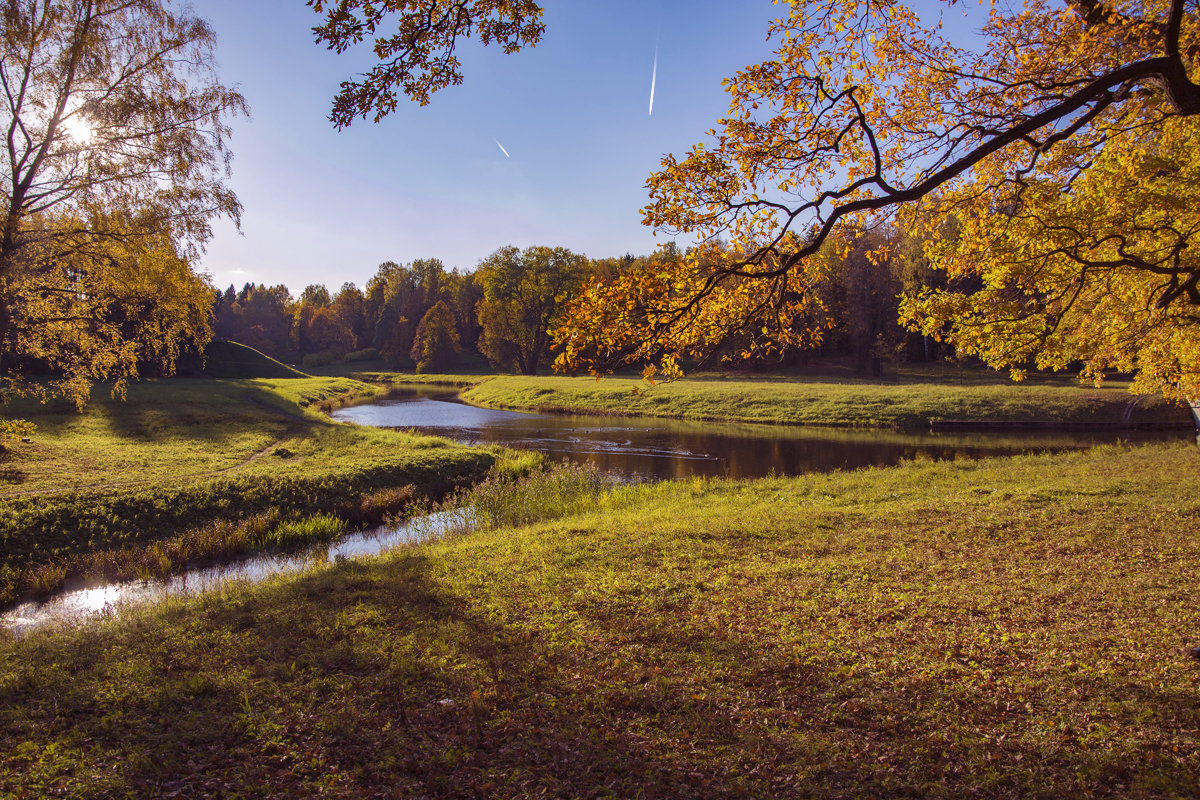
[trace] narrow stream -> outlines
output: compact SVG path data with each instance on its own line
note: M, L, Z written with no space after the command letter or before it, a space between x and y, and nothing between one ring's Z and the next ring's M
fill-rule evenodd
M465 405L443 391L427 389L335 411L333 418L363 425L412 429L467 443L492 443L544 452L553 460L566 459L638 479L668 479L701 476L748 478L884 466L919 457L941 460L1075 449L1116 441L1147 442L1192 437L1191 433L1111 431L1017 433L951 433L867 431L635 418L548 415L484 409ZM258 581L330 561L374 555L423 537L436 536L461 521L462 512L440 512L395 526L358 532L300 554L266 554L234 562L192 569L165 581L135 581L69 590L44 601L23 603L0 616L0 626L20 634L54 621L74 621L117 611L123 605L199 593L232 581Z
M385 526L346 535L331 543L315 545L302 553L270 553L231 562L195 568L166 580L140 580L108 584L100 587L70 589L43 601L32 601L14 607L0 617L3 626L18 635L53 622L67 622L113 612L123 605L192 595L217 588L230 581L262 581L277 575L296 572L327 562L378 555L403 544L439 535L464 521L464 511L442 511L390 527Z

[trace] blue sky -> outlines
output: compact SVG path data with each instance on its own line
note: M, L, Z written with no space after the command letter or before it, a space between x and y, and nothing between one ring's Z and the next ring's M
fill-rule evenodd
M512 55L471 43L463 51L465 84L437 93L427 108L406 102L382 123L360 122L338 133L326 119L338 82L370 63L365 52L338 56L314 44L311 29L318 17L299 0L204 0L194 8L216 28L223 81L238 86L250 103L252 118L235 123L233 185L245 207L242 234L221 222L200 266L219 287L248 282L285 283L296 295L309 283L324 283L334 291L346 280L363 286L382 261L439 257L449 266L469 270L493 250L508 244L564 246L593 257L650 252L662 239L640 224L639 210L647 201L644 182L666 152L680 153L701 139L728 107L721 80L770 54L765 38L770 19L779 11L767 0L546 0L546 36L535 49ZM659 53L654 114L647 115L655 42Z

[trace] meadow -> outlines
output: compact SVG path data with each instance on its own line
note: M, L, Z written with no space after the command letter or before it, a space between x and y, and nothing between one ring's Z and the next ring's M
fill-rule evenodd
M380 558L321 566L301 576L136 610L88 625L0 641L0 792L6 796L437 797L1195 797L1200 780L1200 663L1187 650L1200 644L1200 606L1192 597L1200 559L1200 509L1192 486L1200 457L1191 445L1162 445L969 462L912 462L893 468L744 482L700 481L609 488L588 479L537 478L515 493L492 481L479 490L493 521Z

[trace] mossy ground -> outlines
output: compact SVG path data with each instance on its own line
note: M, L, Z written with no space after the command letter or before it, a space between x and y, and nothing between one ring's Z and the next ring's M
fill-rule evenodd
M969 462L910 463L896 468L736 483L699 481L618 488L591 511L529 526L477 531L370 561L329 565L302 576L130 612L117 619L0 643L0 793L12 796L365 797L1196 797L1200 779L1200 663L1183 649L1200 643L1195 577L1200 571L1200 507L1194 489L1200 459L1194 446L1161 446Z

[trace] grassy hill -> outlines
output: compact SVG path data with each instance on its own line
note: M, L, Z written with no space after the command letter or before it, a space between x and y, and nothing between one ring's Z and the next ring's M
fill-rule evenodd
M37 425L30 442L14 445L0 475L0 605L26 589L50 590L72 575L140 576L166 574L192 559L231 555L267 546L270 530L251 531L319 513L334 513L344 524L374 524L421 496L485 473L496 457L491 452L453 445L444 439L335 423L317 409L376 392L376 387L344 378L260 378L235 380L179 379L145 381L130 385L125 399L105 398L101 390L82 413L70 403L15 401L1 410L4 415L27 419Z
M206 347L204 373L215 378L235 379L252 378L305 378L309 376L266 355L250 347L232 341L214 340Z

